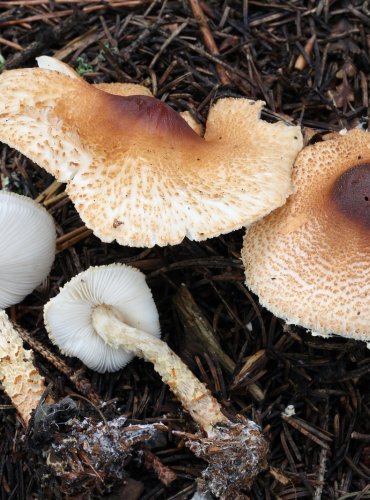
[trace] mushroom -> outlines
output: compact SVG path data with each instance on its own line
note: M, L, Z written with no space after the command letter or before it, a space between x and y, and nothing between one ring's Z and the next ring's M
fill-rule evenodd
M55 256L56 235L55 226L52 218L49 214L41 205L26 197L2 190L0 190L0 309L4 309L10 305L18 303L41 283L49 273Z
M258 219L284 203L291 190L291 170L295 157L303 145L299 127L288 126L281 122L272 124L260 119L263 102L246 99L221 98L210 108L204 137L199 136L190 125L165 103L147 95L148 91L140 86L108 85L90 85L65 64L51 58L43 57L38 60L41 68L23 69L7 71L0 76L0 140L17 149L51 173L61 182L67 182L67 192L87 226L104 242L116 240L121 244L132 246L149 246L181 243L184 237L201 240L237 229Z
M43 207L27 197L0 190L0 308L2 309L19 302L45 279L51 268L55 254L56 233L53 219ZM34 366L32 360L32 350L24 350L22 340L16 328L9 319L4 311L0 311L0 382L9 396L26 424L28 423L32 410L36 407L45 389L44 379Z
M288 323L302 326L320 335L335 334L370 341L370 283L369 279L370 259L370 133L356 129L335 138L306 147L298 156L293 173L295 192L286 205L250 227L246 233L242 255L245 268L247 286L259 296L261 304Z
M24 349L22 340L15 326L9 319L5 311L0 311L0 382L6 392L26 425L28 425L32 411L36 408L42 396L46 389L44 377L39 372L33 363L33 351Z
M107 266L92 267L76 276L45 306L44 315L47 330L52 341L59 346L63 353L79 357L89 367L98 371L115 370L125 365L132 356L137 356L153 363L155 369L200 427L204 434L189 437L188 445L196 454L208 461L209 465L204 474L208 486L214 494L220 496L250 485L252 478L265 466L267 447L258 427L254 422L241 418L234 423L224 415L219 404L208 389L199 381L176 354L160 338L157 311L149 289L141 272L120 263Z
M116 264L107 266L92 267L87 271L76 276L45 306L45 318L46 326L52 341L59 346L64 354L77 357L91 369L101 373L116 371L123 367L136 355L127 349L117 349L105 341L95 330L92 320L98 310L112 308L119 317L133 327L139 330L143 330L151 337L160 337L160 328L157 310L143 274L135 269L124 265Z

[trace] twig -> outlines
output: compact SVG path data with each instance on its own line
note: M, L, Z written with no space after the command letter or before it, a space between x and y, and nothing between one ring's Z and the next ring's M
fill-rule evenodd
M77 243L92 234L92 230L85 227L86 226L81 226L65 234L57 239L56 243L57 253L61 252Z
M204 43L206 47L212 55L218 56L220 54L217 46L213 36L210 30L204 13L199 3L199 0L189 0L190 5L195 18L199 26L203 39ZM230 85L230 80L224 68L220 64L216 63L216 70L220 79L221 83L224 85Z
M183 23L174 31L171 34L165 41L162 45L159 50L153 58L149 66L150 69L154 67L155 64L169 44L179 35L188 24L189 20L187 20Z
M95 405L101 404L101 398L92 386L89 380L82 375L80 370L75 370L70 367L61 359L49 350L45 345L33 338L28 331L16 324L14 326L22 340L28 344L33 350L37 352L60 372L68 378L76 388L80 392L86 397Z
M23 47L17 43L10 41L2 37L0 37L0 44L2 44L8 46L17 50L23 50Z
M295 63L294 68L300 71L304 69L310 62L310 56L312 52L316 39L316 34L313 34L309 39L305 45L302 52L298 57Z
M175 472L161 462L161 460L152 452L148 448L144 447L143 450L144 462L147 468L152 468L157 475L160 481L166 486L168 486L178 478Z

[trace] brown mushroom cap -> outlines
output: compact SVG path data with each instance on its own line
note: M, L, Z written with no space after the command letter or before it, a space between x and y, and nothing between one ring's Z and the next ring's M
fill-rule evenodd
M109 242L115 239L120 243L132 246L153 246L179 243L187 235L190 239L201 240L237 229L258 219L284 203L291 190L291 167L302 144L300 129L280 123L271 124L259 119L263 102L229 98L221 99L210 109L204 138L200 137L175 111L161 101L146 95L132 95L124 96L105 91L71 75L62 62L48 63L50 69L24 69L5 72L0 78L0 140L16 148L53 174L59 181L68 182L67 191L84 221L101 240Z
M262 305L289 323L300 325L316 333L324 335L333 333L362 340L370 341L370 133L354 129L343 136L307 147L298 156L293 172L295 194L289 199L287 204L247 229L242 255L245 267L247 286L258 295Z

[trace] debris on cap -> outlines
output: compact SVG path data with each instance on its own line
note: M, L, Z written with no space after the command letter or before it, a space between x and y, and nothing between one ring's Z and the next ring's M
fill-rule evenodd
M245 268L247 286L258 295L262 305L289 323L302 326L321 335L336 334L361 340L370 340L370 282L369 278L370 260L370 133L353 129L346 134L305 148L298 156L293 172L294 194L284 206L250 227L245 237L242 255Z
M5 71L0 77L0 140L17 149L51 173L61 182L67 182L67 192L87 226L103 241L141 247L180 243L185 236L194 240L201 240L234 230L251 223L283 204L291 191L291 170L295 157L303 145L299 127L287 126L281 122L272 124L260 119L263 102L245 99L221 98L210 108L204 136L200 137L183 118L166 104L138 90L139 95L122 95L122 86L108 87L90 85L60 61L51 62L43 57L40 68Z

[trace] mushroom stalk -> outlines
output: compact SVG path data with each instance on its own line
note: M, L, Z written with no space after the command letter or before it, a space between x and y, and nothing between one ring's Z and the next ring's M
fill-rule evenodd
M205 386L193 374L177 355L171 351L167 344L159 339L159 328L158 313L143 274L137 270L123 265L113 264L89 269L73 278L44 308L45 323L51 339L68 355L76 355L91 368L99 371L116 370L125 365L135 355L153 363L155 369L200 427L202 431L195 434L173 432L186 440L186 445L199 457L207 461L209 466L202 473L207 488L217 497L234 499L241 490L250 486L254 477L266 466L267 444L258 426L254 422L238 415L233 422L223 415L220 405Z
M16 329L4 311L0 311L0 382L26 425L28 424L32 410L38 406L40 399L46 388L44 379L33 364L33 354L31 350L24 349L22 340Z
M183 406L209 437L214 435L214 425L229 422L221 411L220 405L203 383L198 380L191 371L174 352L170 349L166 343L152 335L125 324L109 306L100 305L93 310L92 317L93 325L96 331L108 344L116 349L124 349L134 355L142 358L153 363L155 369L177 398L181 401Z
M193 418L207 435L190 435L178 433L187 439L186 445L199 457L207 461L209 466L202 472L206 487L215 495L224 499L233 499L240 489L250 487L254 477L262 469L266 467L267 444L255 423L242 417L235 424L222 414L220 405L205 386L193 374L175 353L169 348L167 344L154 336L124 323L122 318L112 306L98 305L92 310L92 323L96 333L112 348L121 349L153 363L155 369Z

